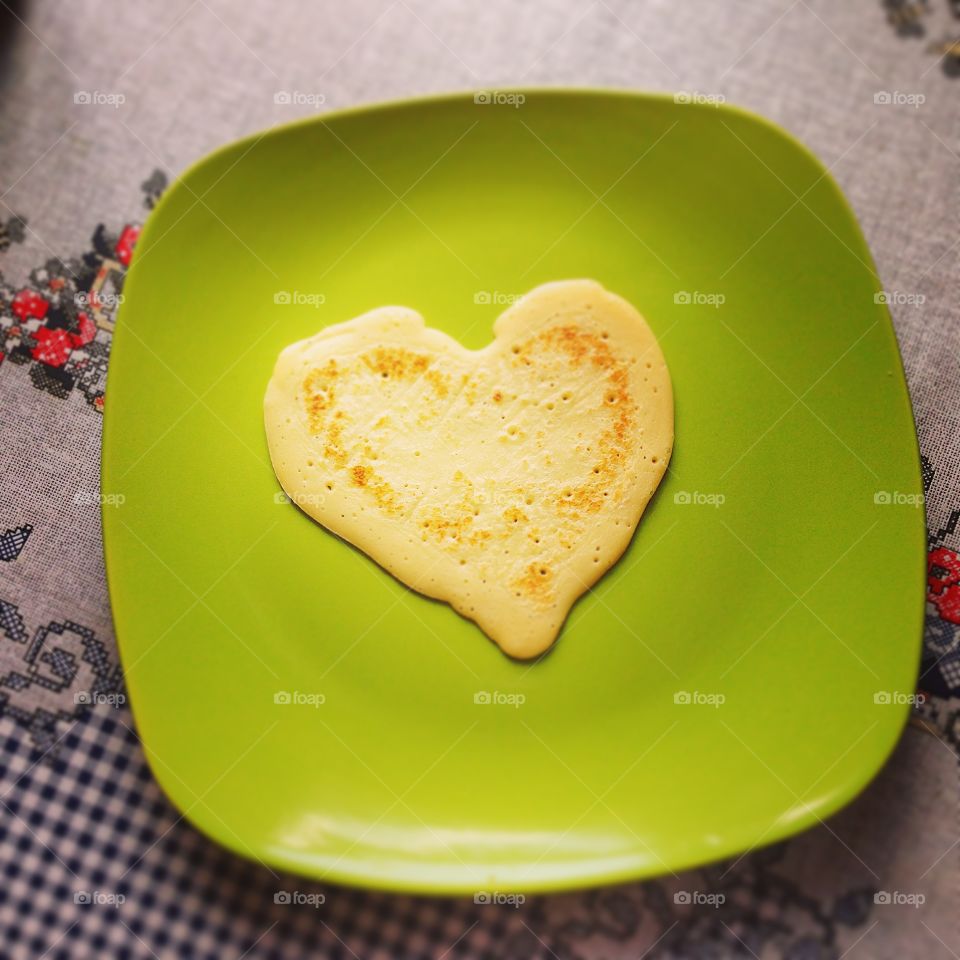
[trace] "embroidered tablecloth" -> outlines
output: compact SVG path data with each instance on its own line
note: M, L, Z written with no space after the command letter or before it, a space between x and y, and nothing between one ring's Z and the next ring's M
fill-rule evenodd
M125 4L8 1L0 11L0 613L0 958L298 957L697 958L956 957L960 950L958 875L957 691L960 687L960 386L956 209L960 182L960 42L960 15L948 1L784 0L682 3L570 0L522 4L363 0L348 5L187 0ZM172 176L213 148L252 131L320 110L438 90L539 84L587 85L703 92L756 110L791 130L827 163L856 210L888 292L912 395L923 457L929 547L928 620L918 706L894 756L865 794L828 823L784 843L677 877L508 904L395 896L319 885L242 861L196 833L166 801L148 772L125 698L105 587L99 528L99 442L111 335L141 222Z

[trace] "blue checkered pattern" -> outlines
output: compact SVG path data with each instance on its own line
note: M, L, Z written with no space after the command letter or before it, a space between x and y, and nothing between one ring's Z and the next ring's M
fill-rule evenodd
M271 871L239 858L206 839L182 819L152 780L127 708L98 704L67 727L49 754L32 749L22 730L5 718L0 773L0 870L0 955L6 960L179 957L201 960L248 957L282 960L306 957L472 958L502 956L493 946L524 930L518 911L459 900L429 900L333 888ZM531 936L524 957L550 956L548 949ZM293 892L310 903L275 903L279 892Z

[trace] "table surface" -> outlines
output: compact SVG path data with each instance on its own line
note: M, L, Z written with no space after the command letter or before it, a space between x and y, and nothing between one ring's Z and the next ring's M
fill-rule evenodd
M943 54L943 42L960 34L950 3L799 0L676 3L611 0L468 4L361 0L350 5L182 0L119 5L80 0L72 4L0 2L0 171L0 451L0 870L2 957L566 957L955 957L960 950L956 902L960 845L956 835L960 665L960 333L956 306L959 239L953 222L960 179L960 60ZM458 88L506 89L523 85L595 86L717 94L769 117L803 140L827 164L856 211L891 300L923 451L931 566L926 646L920 684L927 692L890 763L861 797L834 819L785 843L683 875L582 893L529 897L520 906L397 896L318 885L239 860L196 833L167 802L149 775L123 693L104 578L99 527L99 442L113 306L142 221L169 179L216 146L283 121L343 106ZM103 294L94 329L59 308L64 291L87 296L92 286ZM97 704L81 702L93 684L103 695ZM298 893L305 903L283 903L280 892Z

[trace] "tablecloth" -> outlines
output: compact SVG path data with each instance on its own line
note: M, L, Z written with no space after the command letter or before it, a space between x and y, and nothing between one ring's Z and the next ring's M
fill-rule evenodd
M360 0L353 3L178 0L135 4L0 2L0 567L0 957L272 957L722 958L956 957L960 951L958 924L958 691L960 684L960 400L956 207L960 168L959 49L956 4L860 0L733 0L727 3L602 0L544 0L525 4ZM111 333L142 220L172 177L210 150L242 135L321 110L432 91L544 84L703 92L755 110L789 129L825 160L855 209L887 289L909 383L922 450L929 540L928 619L920 689L912 720L889 764L859 799L830 821L787 842L679 876L585 892L493 903L398 896L320 885L243 861L196 833L162 795L147 769L126 699L112 630L100 544L99 443Z

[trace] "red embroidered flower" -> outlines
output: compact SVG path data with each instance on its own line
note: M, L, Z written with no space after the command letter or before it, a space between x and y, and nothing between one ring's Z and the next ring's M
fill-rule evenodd
M955 624L960 624L960 555L941 546L928 554L928 583L927 600L935 605L941 618Z
M71 343L75 347L80 347L90 342L94 337L96 332L96 328L92 319L86 313L82 312L78 314L78 334L70 334Z
M72 335L61 329L49 329L44 327L37 330L34 336L37 341L37 346L33 348L32 353L33 358L51 366L60 367L64 365L69 358L73 348Z
M125 266L129 266L132 256L134 247L142 229L139 225L126 225L119 238L115 248L115 252L120 262Z
M22 290L16 294L12 301L11 306L12 311L22 322L32 318L43 319L49 308L49 302L35 291L27 288Z

